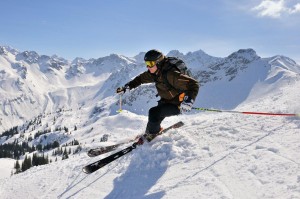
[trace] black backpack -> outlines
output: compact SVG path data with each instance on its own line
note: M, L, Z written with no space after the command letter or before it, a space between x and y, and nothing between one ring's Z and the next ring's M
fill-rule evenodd
M180 59L175 57L167 57L166 60L167 58L166 62L168 63L168 66L162 70L162 74L164 82L164 84L166 84L169 89L174 88L168 81L167 78L167 72L170 70L174 69L178 71L182 74L192 77L192 73L191 72L187 67L183 60ZM179 90L175 88L177 90L180 92Z

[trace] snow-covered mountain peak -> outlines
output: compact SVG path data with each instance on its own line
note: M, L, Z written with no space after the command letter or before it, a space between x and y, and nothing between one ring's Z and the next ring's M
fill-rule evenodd
M0 55L8 55L6 54L10 53L14 55L18 54L19 52L15 49L9 46L0 46Z
M94 63L98 65L104 64L102 63L104 62L116 62L127 63L131 60L130 59L122 55L115 54L111 54L108 56L102 57L95 60Z
M293 60L292 59L285 56L279 55L269 58L268 59L268 63L273 66L276 66L281 67L287 70L289 70L300 74L300 65L299 65Z
M182 59L184 56L184 54L177 50L171 50L168 54L167 52L167 56L172 57L177 57Z
M146 53L144 52L140 52L138 55L134 56L134 60L135 59L137 63L144 63L144 57Z
M71 62L72 66L73 64L77 65L78 64L82 64L87 62L88 61L83 58L77 57Z
M51 57L50 62L50 64L51 62L50 67L55 68L58 70L64 68L62 67L67 66L69 65L69 61L61 57L55 55Z
M206 56L212 57L206 53L202 50L198 50L193 52L189 52L185 55L188 56L195 56L208 57Z
M244 70L250 66L252 62L256 61L261 59L256 53L253 49L241 49L231 54L223 59L219 59L217 62L210 65L208 67L214 71L224 71L226 77L229 77L229 81L233 80L239 72Z
M52 57L45 55L41 55L43 56L38 57L36 62L33 63L37 63L39 66L41 71L45 73L48 72L53 72L53 70L58 70L58 71L63 69L64 68L69 65L69 61L61 57L59 57L55 55L51 56Z
M5 47L1 46L0 47L0 55L7 55L8 51Z
M230 60L230 61L234 59L241 63L250 63L252 61L260 58L253 49L242 49L238 50L239 51L233 53L226 58L226 59Z
M35 63L37 63L39 59L39 57L40 57L38 53L34 51L25 51L16 55L16 60L19 61L23 60L24 61L30 64Z

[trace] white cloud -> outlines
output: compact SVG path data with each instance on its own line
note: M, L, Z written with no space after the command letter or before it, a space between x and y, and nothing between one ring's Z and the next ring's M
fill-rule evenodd
M286 1L288 0L263 0L260 4L252 9L252 10L257 11L259 16L264 17L279 18L284 14L291 14L300 13L300 3L298 3L291 8L290 8L286 6Z
M295 5L293 9L291 9L290 13L293 14L294 13L298 13L299 12L300 14L300 3L299 3Z

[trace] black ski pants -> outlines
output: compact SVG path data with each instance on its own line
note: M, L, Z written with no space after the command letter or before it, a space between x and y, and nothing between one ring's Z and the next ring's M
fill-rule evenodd
M159 102L159 103L157 106L150 108L148 118L148 120L146 132L148 131L150 134L154 134L159 132L161 126L160 125L164 118L167 117L176 115L180 114L180 111L177 105L167 103L163 103Z

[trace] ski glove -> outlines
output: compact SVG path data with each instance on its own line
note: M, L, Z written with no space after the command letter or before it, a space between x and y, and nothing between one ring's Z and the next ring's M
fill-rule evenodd
M180 110L183 112L187 112L191 111L194 101L191 97L187 96L185 96L183 101L180 106Z
M116 93L122 95L128 90L129 92L130 88L129 85L126 84L122 87L117 88Z

